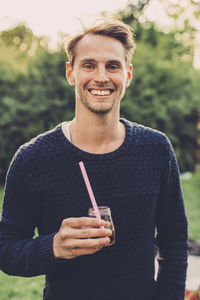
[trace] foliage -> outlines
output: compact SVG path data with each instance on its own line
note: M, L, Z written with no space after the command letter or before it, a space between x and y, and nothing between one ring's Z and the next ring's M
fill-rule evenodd
M172 31L166 34L158 30L155 25L149 22L140 23L138 19L149 0L137 1L137 6L129 4L125 10L118 13L115 17L121 19L133 27L137 46L133 60L133 80L121 105L121 115L126 118L163 131L169 136L175 149L180 165L181 171L194 170L195 164L196 132L196 114L200 109L199 99L200 89L199 83L200 79L200 73L192 68L193 52L193 47L185 42L183 29ZM65 77L65 64L66 56L60 44L57 50L53 51L48 50L48 41L43 37L34 36L31 30L24 25L20 24L14 28L0 33L0 179L3 184L10 160L19 146L36 135L53 127L64 120L72 119L74 115L74 91L67 83Z
M12 39L9 39L9 35L6 31L6 42L0 44L0 54L3 53L3 56L0 55L2 62L0 65L0 112L1 116L0 121L0 178L3 182L10 160L19 146L36 135L51 128L63 120L72 118L74 113L74 92L67 84L65 78L65 63L66 57L62 48L55 52L50 52L47 47L38 46L34 56L25 55L21 57L21 51L20 47L10 44L13 39L13 28L11 32ZM33 38L29 30L27 30L30 35L30 44ZM7 48L7 57L5 50ZM19 32L19 28L15 31ZM1 35L5 38L4 34Z
M200 110L200 103L199 99L200 91L200 72L193 69L192 64L194 48L190 42L194 29L185 21L185 28L173 30L167 34L158 30L155 25L149 22L140 23L138 20L149 0L138 0L136 5L129 4L125 10L118 12L115 17L122 20L133 27L137 46L133 61L133 81L126 94L121 106L121 115L126 118L163 131L167 134L174 145L179 162L182 171L187 170L193 170L195 165L196 131L196 112ZM65 78L65 54L61 47L54 51L48 50L48 42L45 37L36 37L29 28L22 24L0 33L0 180L2 185L5 178L5 174L12 156L20 145L40 133L51 128L64 120L72 119L74 114L74 91L67 84ZM30 278L21 278L8 276L0 272L1 285L0 289L1 299L37 299L41 298L44 277ZM200 173L195 173L189 181L182 181L182 185L189 224L189 236L200 241L199 230L200 225L199 188ZM3 193L0 187L0 208ZM188 39L186 32L190 34ZM173 17L178 18L176 13Z
M127 92L121 107L121 114L127 118L162 131L168 135L176 151L180 166L182 171L189 170L193 170L195 166L195 154L197 133L196 124L196 112L198 111L199 95L199 89L197 77L200 78L196 71L192 69L189 62L185 63L177 59L172 62L171 59L164 57L164 53L159 48L153 49L151 45L141 42L137 44L135 56L133 60L133 81Z
M143 23L138 22L136 16L138 15L133 8L129 5L129 10L118 13L117 17L132 26L135 30L136 50L133 59L133 80L131 85L126 94L121 106L121 113L124 117L165 132L169 137L175 149L181 171L194 170L196 160L195 156L197 135L197 130L196 126L197 118L197 112L200 111L200 100L199 102L200 88L199 84L200 78L200 72L192 67L194 46L190 43L185 43L185 28L173 30L167 34L158 30L154 24L147 21ZM184 24L188 28L188 22ZM192 33L194 29L190 27Z

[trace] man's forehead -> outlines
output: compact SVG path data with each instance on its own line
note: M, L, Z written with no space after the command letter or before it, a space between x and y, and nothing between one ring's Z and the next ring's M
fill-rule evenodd
M117 49L117 48L122 51L124 48L123 44L118 40L117 39L112 37L99 34L87 34L79 40L77 44L77 48L85 48L94 49L99 48L99 45L101 45L101 49L110 48Z
M102 59L105 61L114 60L119 61L124 60L125 56L125 51L124 47L121 42L114 38L102 35L88 34L82 38L78 43L76 49L76 57L79 57L79 60L88 59L92 59L97 61Z

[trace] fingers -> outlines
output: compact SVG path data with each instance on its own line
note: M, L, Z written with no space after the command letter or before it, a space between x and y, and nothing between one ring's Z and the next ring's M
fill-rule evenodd
M93 248L79 248L71 249L71 252L74 257L84 255L94 254L95 253L102 249L104 247L97 247Z
M55 235L53 245L53 253L56 259L57 258L71 259L81 255L85 255L92 254L100 250L106 245L110 243L110 239L108 237L92 239L67 239L62 241L61 242L59 233Z
M112 231L109 229L104 228L106 227L100 228L83 228L79 229L77 228L65 227L61 232L61 238L64 239L68 239L72 238L76 239L98 237L110 236L112 235Z
M102 247L110 243L110 238L108 237L102 237L104 238L87 239L69 239L65 241L65 246L67 249L84 248L97 248Z
M112 235L112 231L107 228L110 224L109 222L105 222L104 220L100 220L96 218L83 217L79 218L68 218L63 220L62 224L58 233L54 236L53 245L53 253L56 258L64 258L69 259L74 258L80 255L92 254L100 250L104 246L110 244L110 238L108 237Z
M73 228L90 227L98 227L105 226L105 227L109 226L109 222L107 222L101 219L101 220L96 218L86 217L82 217L78 218L68 218L63 220L62 225L63 226L68 226Z

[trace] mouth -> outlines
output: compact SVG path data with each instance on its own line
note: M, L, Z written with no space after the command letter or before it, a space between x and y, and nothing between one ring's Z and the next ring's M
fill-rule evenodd
M113 89L93 89L91 88L87 90L93 95L96 96L107 96L111 95L114 91Z

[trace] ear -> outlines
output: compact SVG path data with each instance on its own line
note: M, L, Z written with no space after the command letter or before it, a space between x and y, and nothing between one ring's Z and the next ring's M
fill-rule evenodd
M133 68L132 63L131 66L130 64L128 68L127 66L127 76L126 83L126 87L129 87L130 84L132 79L132 74Z
M66 78L68 82L72 87L73 85L74 87L75 83L73 75L73 69L70 63L68 62L66 62Z

